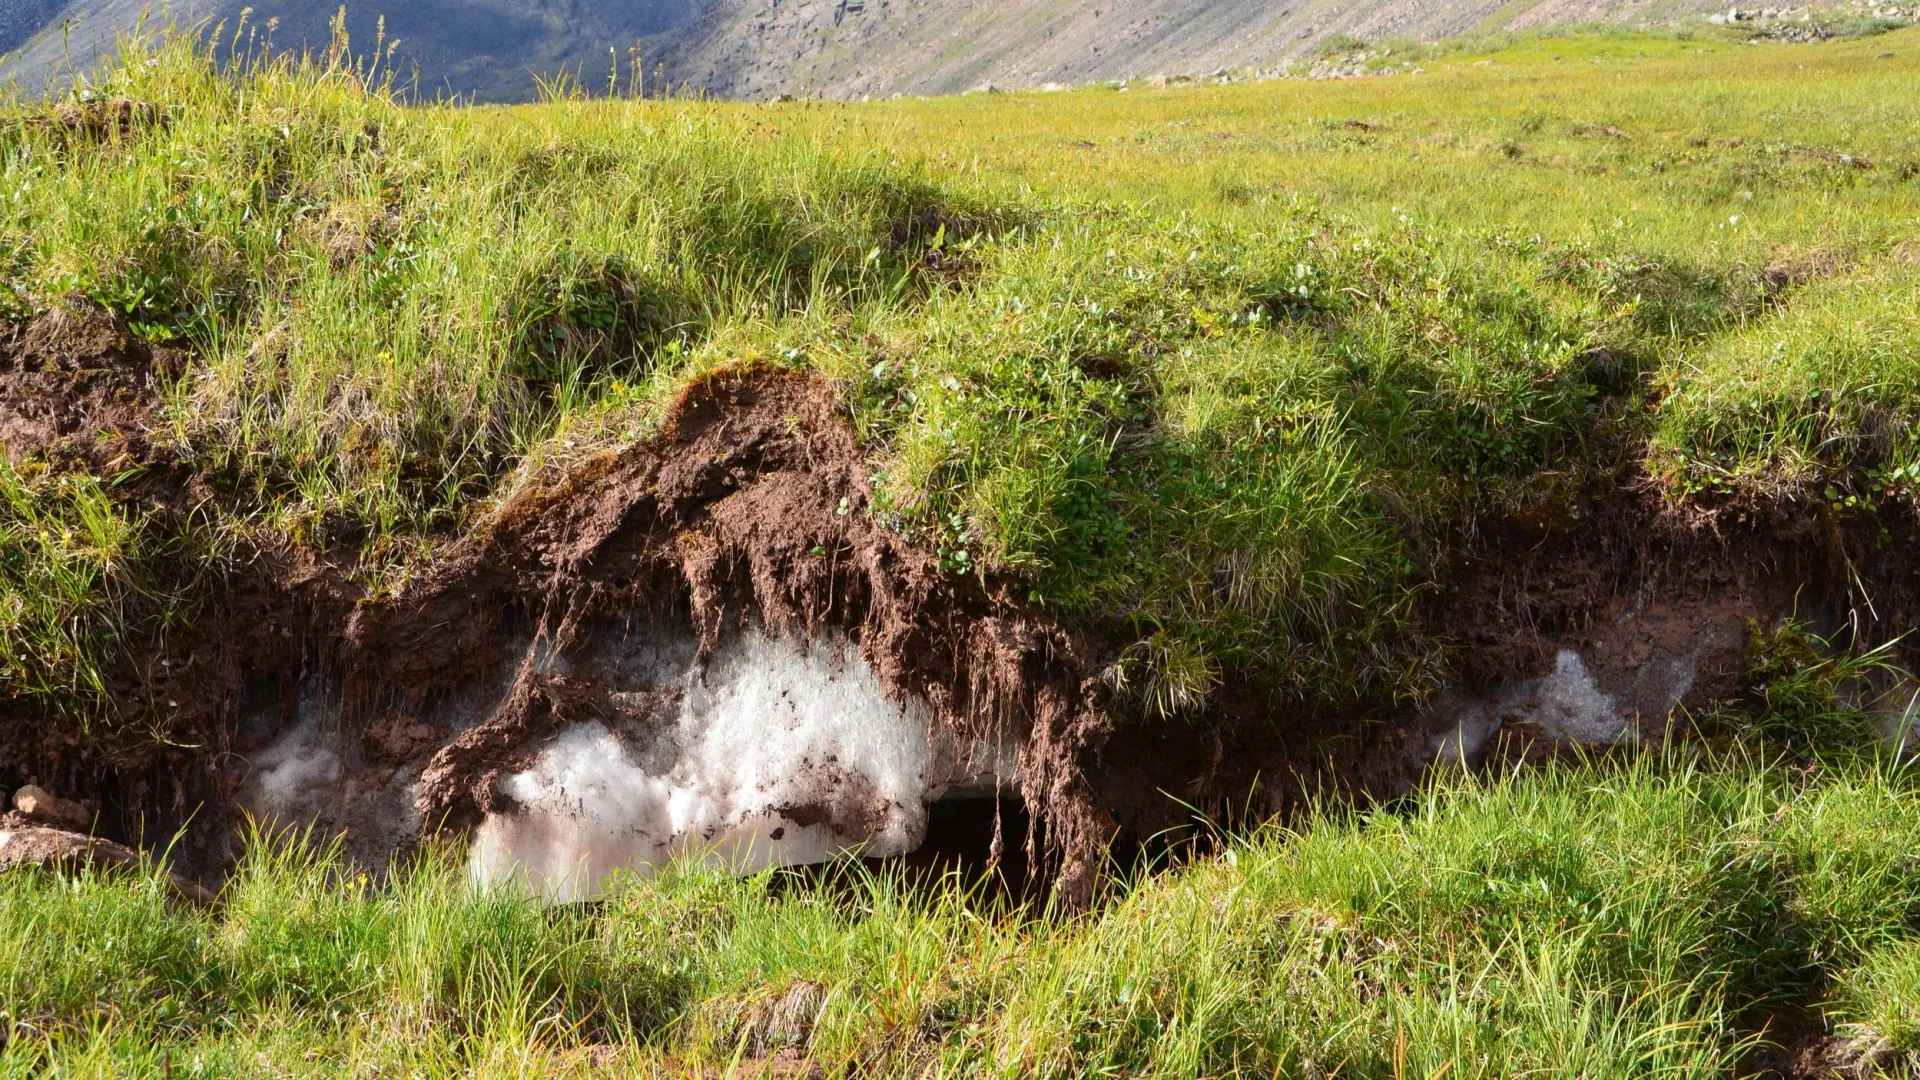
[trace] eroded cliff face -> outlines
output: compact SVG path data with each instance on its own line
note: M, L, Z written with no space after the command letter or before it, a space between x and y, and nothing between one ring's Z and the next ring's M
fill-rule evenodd
M324 555L262 553L208 603L196 624L156 638L120 674L117 724L88 733L11 701L0 714L0 784L39 783L87 806L100 835L159 846L185 826L175 863L211 883L231 864L246 817L341 837L348 856L377 871L436 833L465 845L477 881L518 883L559 900L592 897L608 876L690 856L741 869L914 853L957 803L1019 807L1005 836L993 811L992 854L1018 854L1070 902L1086 903L1111 842L1136 843L1195 822L1287 814L1321 796L1383 800L1411 791L1426 771L1572 747L1649 745L1740 691L1753 630L1792 617L1842 645L1879 645L1920 624L1913 521L1843 520L1810 506L1674 507L1642 481L1595 484L1463 542L1420 615L1419 631L1452 646L1456 678L1425 699L1343 716L1287 705L1230 681L1199 715L1172 721L1116 714L1103 689L1112 646L1099 627L1066 627L972 575L959 575L869 516L867 465L830 386L804 373L740 368L689 385L654 440L584 462L502 507L396 595L370 599ZM64 312L0 344L0 423L12 452L73 459L95 471L141 464L137 495L155 513L191 514L202 484L144 435L154 380L176 361L81 312ZM1917 708L1911 684L1860 687L1896 738Z
M1085 891L1111 823L1091 802L1084 753L1110 725L1093 701L1086 666L1073 636L968 578L941 572L935 559L867 520L865 469L827 387L801 375L734 371L689 388L657 443L587 465L553 488L515 502L395 602L357 606L331 636L297 669L263 670L245 657L230 749L217 777L233 812L345 834L348 854L377 867L440 828L467 836L476 879L520 882L556 898L587 898L616 870L643 872L689 854L740 869L913 853L926 839L930 808L944 800L1017 797L1036 810L1028 834L1000 839L1052 865L1062 884Z

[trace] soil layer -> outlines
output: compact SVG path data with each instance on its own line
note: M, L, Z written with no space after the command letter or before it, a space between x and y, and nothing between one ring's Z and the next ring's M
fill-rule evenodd
M1675 715L1699 715L1739 691L1754 623L1796 617L1842 644L1879 645L1920 623L1918 569L1902 556L1920 537L1906 513L1842 517L1810 503L1676 507L1632 474L1502 519L1459 544L1416 629L1456 648L1458 680L1419 704L1385 703L1370 713L1327 715L1231 682L1191 722L1151 723L1110 711L1100 690L1112 627L1066 625L1019 602L993 579L944 572L935 556L869 518L870 477L860 445L829 384L797 372L729 368L686 387L653 440L591 459L501 505L395 597L363 596L347 558L292 550L239 552L207 587L198 618L138 647L119 673L110 722L87 728L20 699L0 699L0 784L36 783L100 807L98 831L121 841L158 840L193 822L181 859L210 876L231 853L247 759L271 733L300 723L303 687L324 686L361 772L404 782L422 822L458 831L511 807L500 785L567 725L614 716L613 692L585 665L535 664L502 651L503 639L529 635L541 656L584 656L598 632L636 613L691 623L704 655L742 626L775 635L844 634L890 694L925 702L935 722L966 738L1008 739L1015 747L1023 837L991 837L995 855L1020 842L1026 865L1072 903L1088 902L1107 847L1195 824L1290 814L1319 797L1385 800L1406 793L1434 761L1656 740ZM134 476L121 494L140 513L186 520L210 492L171 458L154 403L180 356L139 344L109 315L71 307L0 338L0 430L9 460ZM436 721L436 706L488 679L504 689L478 723ZM278 714L279 720L254 731L241 718Z

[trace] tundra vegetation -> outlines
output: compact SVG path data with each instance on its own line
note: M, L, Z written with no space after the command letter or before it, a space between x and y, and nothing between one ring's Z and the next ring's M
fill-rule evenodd
M506 498L653 432L687 382L725 367L797 368L831 381L870 454L881 521L1060 619L1121 641L1109 682L1130 723L1189 724L1227 679L1295 710L1404 708L1432 690L1455 658L1415 623L1415 606L1475 524L1589 485L1652 484L1677 503L1795 499L1840 517L1912 513L1920 485L1919 31L1802 45L1605 32L1436 52L1419 75L1154 89L1140 85L857 105L592 99L560 85L538 106L458 109L397 103L376 60L232 58L184 36L140 46L61 102L16 101L0 121L0 314L15 324L98 308L186 359L164 375L153 442L196 482L188 506L141 501L143 458L107 446L0 462L0 696L88 733L168 739L164 715L133 734L107 688L131 647L177 629L252 552L344 551L370 596L391 595ZM10 1075L509 1074L792 1069L977 1075L1730 1076L1769 1044L1817 1036L1851 1068L1920 1069L1920 807L1908 767L1863 742L1850 688L1874 658L1793 649L1761 633L1749 693L1702 728L1745 733L1617 760L1437 780L1399 805L1340 809L1212 843L1210 857L1126 882L1085 917L1053 919L952 878L928 884L892 870L727 879L688 869L625 882L596 907L558 910L467 888L455 857L431 850L378 883L348 871L322 837L260 837L215 910L181 908L159 880L19 873L0 880L0 1070Z

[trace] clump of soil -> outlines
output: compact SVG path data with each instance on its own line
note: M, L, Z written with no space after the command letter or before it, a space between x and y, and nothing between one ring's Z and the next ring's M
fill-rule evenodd
M10 128L51 133L61 146L125 139L140 131L165 125L168 121L167 113L153 103L125 98L114 98L100 101L62 101L44 112L27 116L0 126L0 135Z
M713 649L732 620L749 620L770 632L814 636L831 627L847 632L885 687L926 701L937 722L969 735L1006 734L1017 741L1022 797L1040 812L1027 846L1057 856L1058 886L1068 898L1086 899L1112 820L1095 805L1084 765L1113 727L1088 693L1089 666L1073 636L973 578L944 573L933 554L914 547L866 516L870 491L863 457L830 388L809 376L731 369L694 384L673 404L662 438L580 468L555 487L515 499L483 530L451 549L436 574L387 608L360 610L347 630L342 654L347 699L362 716L396 710L415 715L431 695L448 693L501 662L495 644L503 612L527 611L560 654L582 646L586 627L624 612L689 610L704 651ZM541 738L568 723L613 714L605 689L586 678L521 670L504 707L436 753L422 776L421 808L426 820L466 826L499 807L497 779L524 764Z
M118 315L95 305L76 301L66 303L24 325L0 329L0 446L12 463L36 457L88 467L110 476L153 459L152 434L157 422L154 410L159 380L178 377L187 360L183 351L138 342Z
M1830 1031L1824 1018L1814 1009L1794 1009L1770 1019L1760 1034L1759 1043L1744 1063L1742 1075L1758 1080L1865 1080L1902 1075L1900 1055L1870 1036L1850 1037Z

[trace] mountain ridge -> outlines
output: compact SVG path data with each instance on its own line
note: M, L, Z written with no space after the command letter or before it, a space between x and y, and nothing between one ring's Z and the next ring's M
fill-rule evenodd
M1720 7L1715 0L1467 0L1441 3L1401 0L1218 0L1196 5L1178 0L1059 0L1033 5L1006 0L719 0L689 24L673 30L660 44L667 70L674 81L724 97L760 98L783 93L834 98L959 92L986 84L1015 87L1277 66L1303 58L1337 35L1371 41L1402 39L1432 40L1480 30L1512 30L1599 22L1660 23L1703 15Z
M1086 0L642 0L410 0L404 3L348 5L344 23L357 50L370 53L376 40L392 43L396 75L419 96L509 103L536 98L540 81L564 75L598 87L616 68L624 90L638 84L732 98L760 99L786 95L838 98L958 92L984 84L1014 87L1282 65L1310 54L1332 38L1433 40L1471 32L1597 23L1660 24L1701 16L1722 6L1717 0ZM140 25L145 0L16 0L0 17L0 73L30 90L43 88L70 67L86 69L111 52L114 37ZM200 0L168 9L175 24L222 28L228 44L271 41L277 49L325 48L339 0Z
M355 53L365 55L397 42L391 57L397 80L422 98L447 97L487 102L527 101L538 96L538 80L562 73L603 81L609 69L609 48L623 58L634 41L689 22L709 0L643 0L639 4L601 0L388 0L387 4L359 3L345 5L345 27ZM24 36L12 29L14 54L0 65L0 78L11 77L30 90L45 86L70 65L85 70L111 54L116 37L138 27L148 0L36 0L56 8L39 29ZM341 8L340 0L188 0L146 20L221 31L221 48L271 45L284 50L325 50ZM0 47L7 43L11 25L0 15Z

